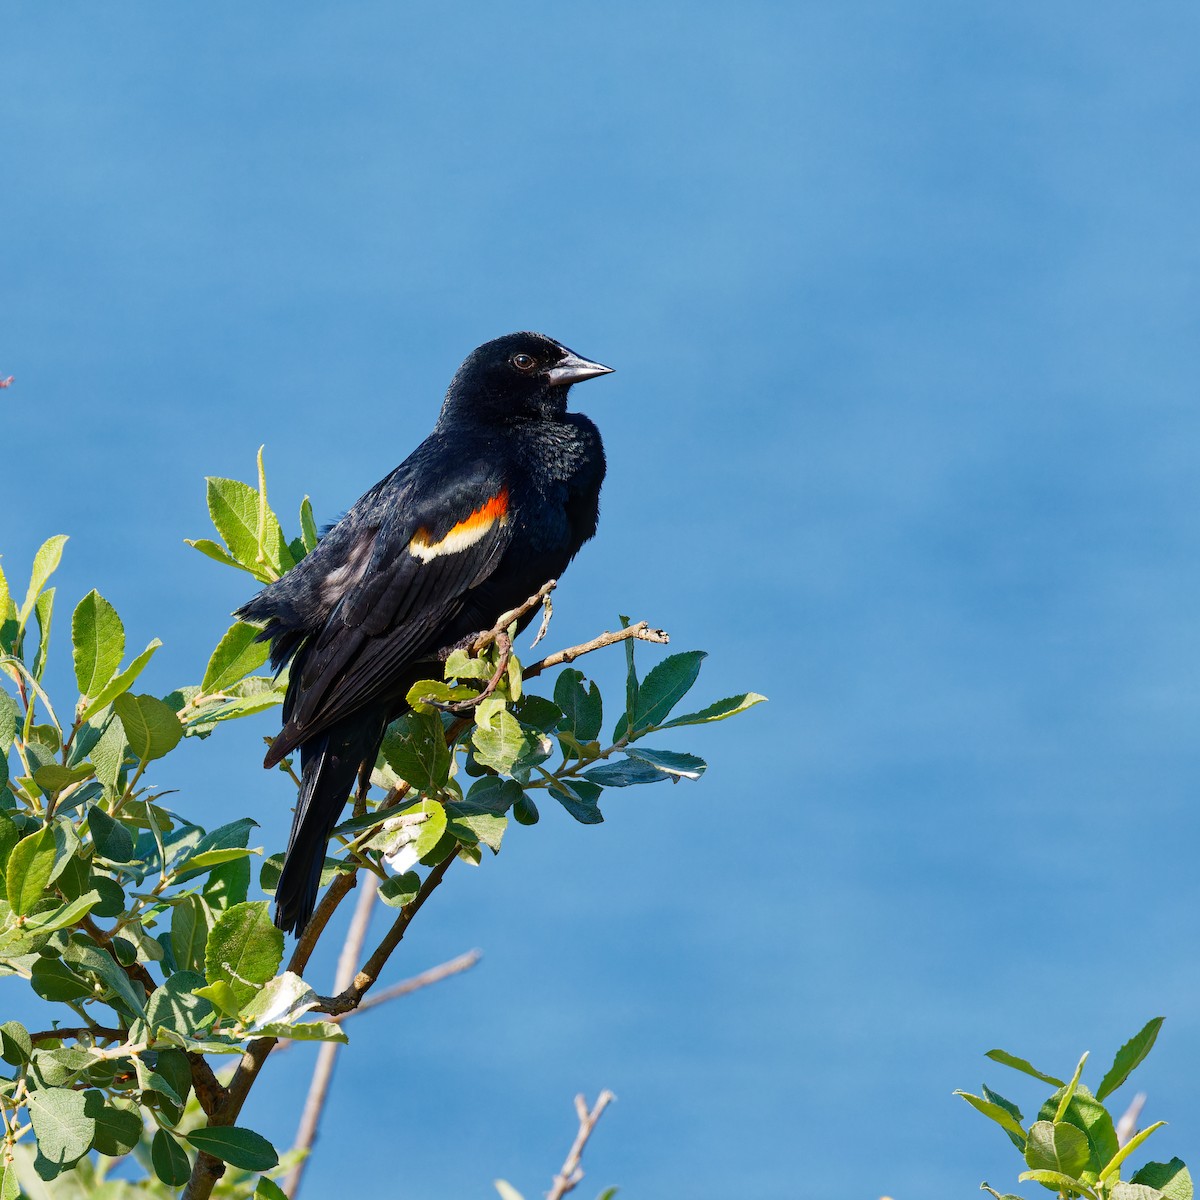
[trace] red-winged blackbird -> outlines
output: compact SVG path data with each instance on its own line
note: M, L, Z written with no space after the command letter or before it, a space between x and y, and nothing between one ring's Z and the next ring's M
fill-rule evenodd
M276 897L275 923L285 931L302 932L315 906L325 848L361 766L375 761L386 725L406 710L405 694L419 679L440 677L445 656L559 575L596 529L605 461L599 430L587 417L565 409L571 384L610 372L541 334L523 331L483 344L469 355L451 381L435 429L404 462L354 504L299 564L237 611L239 619L264 624L275 669L292 662L281 731L265 756L268 769L299 746L303 780Z

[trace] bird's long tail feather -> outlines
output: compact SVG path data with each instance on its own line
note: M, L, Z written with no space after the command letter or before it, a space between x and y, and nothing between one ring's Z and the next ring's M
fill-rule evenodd
M302 933L315 908L327 844L363 762L374 762L383 733L384 719L373 720L369 714L359 713L305 743L301 748L302 782L294 814L288 848L276 891L275 924L285 932Z

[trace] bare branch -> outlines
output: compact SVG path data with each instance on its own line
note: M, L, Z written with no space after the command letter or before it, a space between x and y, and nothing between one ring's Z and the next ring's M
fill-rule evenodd
M299 1192L310 1151L314 1145L331 1083L335 1064L341 1045L336 1042L325 1042L320 1048L293 1148L304 1152L287 1176L284 1189L293 1200ZM366 936L377 895L378 879L369 873L365 877L348 933L339 957L334 984L335 993L344 990L352 981Z
M329 1019L335 1023L342 1023L350 1017L360 1014L372 1008L442 981L472 968L482 959L481 951L472 950L410 978L399 982L363 999L356 1009L334 1015Z
M641 621L615 632L607 632L590 641L552 654L523 670L523 678L529 679L552 667L571 662L582 655L631 639L641 640L664 645L669 643L669 635L665 630L652 628L647 621Z
M76 1039L91 1038L108 1041L124 1042L128 1036L128 1032L124 1030L99 1026L81 1026L77 1027L63 1027L33 1032L28 1035L32 1043L58 1039Z
M1119 1146L1123 1147L1129 1142L1137 1131L1142 1112L1146 1101L1146 1094L1139 1092L1134 1097L1126 1111L1120 1118L1116 1126L1116 1135Z
M579 1130L562 1168L555 1178L546 1200L559 1200L574 1189L584 1177L580 1162L583 1151L603 1111L616 1098L612 1092L606 1089L599 1094L594 1108L589 1112L586 1099L582 1094L576 1096L575 1105L580 1124Z
M551 579L519 606L501 615L491 629L478 635L471 644L472 651L477 653L498 639L501 634L507 632L509 626L546 602L550 594L557 587L557 579Z

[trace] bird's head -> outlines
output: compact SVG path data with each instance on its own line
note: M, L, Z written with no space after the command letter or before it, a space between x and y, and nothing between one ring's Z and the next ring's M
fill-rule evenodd
M519 332L503 336L480 346L467 357L451 381L443 413L464 412L501 418L528 415L551 415L565 411L567 392L572 384L611 372L612 368L583 358L551 338L537 332Z

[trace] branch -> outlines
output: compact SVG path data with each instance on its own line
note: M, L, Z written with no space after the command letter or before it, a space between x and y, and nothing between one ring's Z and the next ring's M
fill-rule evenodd
M1135 1095L1128 1108L1118 1121L1116 1127L1116 1135L1119 1147L1123 1147L1129 1142L1137 1131L1139 1121L1147 1098L1145 1093L1140 1092Z
M669 643L669 635L665 630L651 628L648 622L642 621L615 632L607 632L585 643L554 653L524 669L522 673L524 679L528 679L556 666L572 662L582 655L631 639L641 640L664 645Z
M326 1103L340 1044L336 1042L325 1042L320 1048L293 1148L303 1152L287 1177L283 1188L293 1200L299 1192L310 1151L315 1142L323 1110ZM336 968L334 988L338 993L350 985L364 943L377 896L378 880L368 872Z
M437 983L474 967L482 959L481 951L472 950L410 978L399 982L363 999L357 1008L331 1016L330 1021L340 1024L352 1016L358 1015L375 1007Z
M367 962L354 978L350 985L332 997L321 997L315 1011L336 1015L347 1013L358 1007L367 991L375 982L391 954L399 944L413 918L439 884L456 855L451 854L431 870L414 899L404 907Z
M584 1176L580 1163L583 1151L603 1111L616 1097L607 1088L600 1093L593 1109L589 1112L585 1098L581 1093L575 1097L575 1104L580 1124L578 1133L561 1170L555 1177L546 1200L559 1200L577 1186Z
M29 1033L30 1040L34 1043L50 1040L67 1038L80 1039L87 1037L97 1038L102 1040L123 1042L129 1036L127 1031L118 1029L98 1026L79 1026L45 1030Z
M519 620L538 607L546 604L551 592L557 587L557 579L551 579L520 605L502 615L491 629L478 635L471 644L471 650L477 653L506 633L510 625Z

